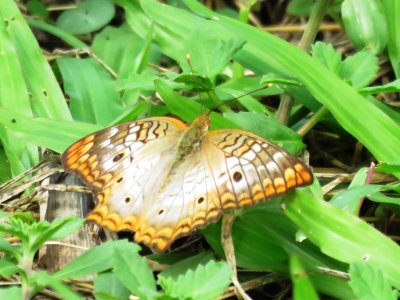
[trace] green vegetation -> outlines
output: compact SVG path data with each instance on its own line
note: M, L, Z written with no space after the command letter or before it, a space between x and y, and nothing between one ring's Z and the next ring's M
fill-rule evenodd
M400 288L400 248L397 243L400 199L400 114L398 109L400 85L400 2L396 0L287 0L282 20L289 15L295 23L306 16L307 26L303 34L286 34L284 39L247 23L262 14L260 1L247 1L238 11L228 8L211 10L196 0L167 1L166 5L155 0L82 0L76 7L55 13L40 0L21 1L1 0L0 5L0 185L0 279L0 299L28 299L46 291L64 299L82 299L90 294L98 299L128 299L131 294L143 299L212 299L232 295L230 266L225 262L221 242L221 223L214 223L201 230L202 240L189 241L167 253L149 255L149 251L125 240L109 241L90 249L53 274L36 264L39 249L47 242L67 237L83 226L83 220L73 217L48 222L38 220L39 202L33 195L35 184L12 194L21 182L19 177L12 186L6 183L44 160L43 148L60 154L76 140L99 129L149 116L175 116L189 123L205 111L211 111L211 128L239 128L258 134L296 155L307 147L316 178L312 186L299 189L271 201L238 211L232 232L240 280L254 299L396 299ZM333 33L316 35L321 24L326 18L343 25L339 38ZM85 294L76 289L75 281L93 274L93 285ZM163 268L152 268L150 262L162 264ZM380 166L369 166L373 160Z

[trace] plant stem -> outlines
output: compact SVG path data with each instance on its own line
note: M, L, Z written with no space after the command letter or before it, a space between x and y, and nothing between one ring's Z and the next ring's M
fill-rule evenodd
M325 14L326 10L332 1L333 0L316 0L314 5L308 22L302 37L298 45L299 48L307 52L310 48L311 43L314 41L317 34L319 30L319 27ZM284 94L281 99L279 107L277 111L277 120L282 124L287 124L294 101L290 95Z
M322 106L305 124L296 132L304 136L314 125L318 123L319 120L329 112L329 110L324 106Z
M219 99L216 94L214 90L210 90L208 93L209 96L214 106L218 108L222 112L231 112L233 111L229 106L225 104L220 100Z
M31 277L33 271L32 267L33 263L33 257L30 253L30 249L25 249L24 248L22 257L20 262L20 266L24 271L25 275L21 276L22 282L22 299L25 300L29 300L32 298L33 294L33 289L29 282L29 278Z

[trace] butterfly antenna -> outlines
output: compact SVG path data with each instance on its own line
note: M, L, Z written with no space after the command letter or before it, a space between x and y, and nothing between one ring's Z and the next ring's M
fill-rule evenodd
M274 85L271 83L268 84L260 88L250 91L239 96L234 98L223 101L224 102L214 107L214 109L217 108L217 109L222 106L225 105L226 105L227 102L231 102L241 98L243 97L259 91L272 87Z
M187 61L190 69L191 75L194 75L193 67L192 67L190 54L188 53L186 56ZM201 101L204 101L201 95L200 91L198 87L195 87L195 90L199 97ZM201 109L200 114L203 114L204 113L204 109L203 105L201 105Z

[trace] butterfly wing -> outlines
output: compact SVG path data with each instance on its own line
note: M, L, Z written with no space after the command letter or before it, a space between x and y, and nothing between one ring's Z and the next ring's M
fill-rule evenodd
M231 130L210 131L202 140L198 149L177 160L179 142L187 126L178 120L167 118L154 118L116 126L90 135L72 145L63 155L63 163L66 169L80 175L84 182L95 189L98 202L96 207L86 218L115 231L124 230L136 231L135 240L144 243L158 251L165 251L175 239L218 219L224 209L248 206L285 192L295 187L310 184L312 180L311 172L301 161L261 138L244 131Z
M207 160L208 169L215 181L215 187L221 201L221 205L222 209L236 208L246 207L282 194L294 188L311 184L314 180L311 172L307 166L297 158L287 153L287 152L262 138L251 133L239 130L217 130L209 132L205 140L203 148L204 156Z
M86 218L112 230L117 231L126 229L136 231L141 225L142 217L153 203L147 199L153 199L155 193L165 177L165 173L170 167L175 157L180 136L187 127L183 122L170 118L150 118L113 127L94 133L78 141L65 151L62 157L62 161L66 170L74 172L79 175L84 182L95 190L98 205Z

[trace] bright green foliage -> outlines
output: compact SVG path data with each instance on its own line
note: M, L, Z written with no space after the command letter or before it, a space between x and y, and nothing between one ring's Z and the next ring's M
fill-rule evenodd
M29 299L43 288L49 286L61 293L70 299L80 299L75 293L54 277L50 276L44 271L32 271L34 257L39 248L49 239L55 240L60 239L71 234L83 225L83 220L79 220L75 218L57 219L51 223L45 222L25 222L23 218L19 218L15 216L7 220L3 219L0 225L0 232L3 234L8 234L12 236L17 237L21 240L21 244L11 245L4 238L0 238L0 251L5 253L6 257L0 260L0 275L3 277L9 277L15 274L20 276L22 283L22 295L24 299ZM15 299L10 297L21 291L18 289L8 289L2 292L7 293L7 299Z
M318 300L319 298L308 277L305 270L302 265L299 259L295 256L290 256L290 269L291 277L293 284L293 296L294 300L301 300L305 299L312 300Z
M378 0L344 0L342 6L342 16L344 25L348 36L355 46L359 49L365 48L376 53L381 52L386 47L388 34L387 31L387 24L384 12L382 1Z
M357 172L347 190L342 192L337 193L330 201L330 203L354 215L358 215L362 203L362 199L368 192L361 195L354 191L357 190L367 191L370 187L365 186L365 184L368 172L368 168L361 168ZM355 189L353 188L361 186L363 187L360 189Z
M200 299L209 300L215 299L224 292L224 290L230 285L231 270L230 266L223 262L217 262L212 259L211 260L209 255L200 254L200 255L192 257L175 264L158 275L158 282L165 291L167 295L176 299Z
M3 299L9 299L18 300L22 299L22 291L20 287L6 287L4 288L0 288L0 298Z
M400 2L396 0L383 0L384 10L385 10L386 18L388 26L388 54L392 64L392 66L397 78L400 78Z
M352 288L357 299L366 300L379 300L383 299L388 300L393 300L398 299L398 291L392 289L390 284L384 277L382 273L378 268L371 265L367 262L357 262L350 264L350 271L349 269L350 279L349 284Z
M119 280L124 284L124 286L141 299L152 299L157 296L156 285L153 275L146 261L137 253L140 248L136 245L131 243L130 244L126 244L122 247L114 249L114 254L111 256L114 261L113 266L114 272Z
M385 279L389 281L393 286L399 287L400 269L397 267L400 262L400 247L390 239L362 220L339 209L326 202L315 198L309 193L296 191L297 194L302 194L302 197L294 197L293 194L288 196L284 204L285 214L294 222L298 225L307 237L320 248L322 252L338 260L348 263L363 261L367 261L373 266L380 268Z
M113 120L122 113L123 107L119 102L119 96L116 90L116 85L115 81L111 76L98 62L92 59L59 58L57 62L63 77L65 92L69 95L71 100L70 107L71 113L74 119L78 121L96 124L104 126L110 125Z
M114 16L115 12L115 8L112 1L106 0L86 0L79 2L79 3L76 9L64 11L57 20L57 26L70 33L75 35L80 34L86 34L97 30L101 28L105 25L109 23Z
M94 294L97 300L109 300L128 299L131 293L121 282L115 274L111 272L99 273L94 280L94 290L93 294Z
M257 1L248 1L244 9L233 14L227 10L221 15L209 10L197 0L168 1L169 6L153 0L117 0L127 19L120 27L107 26L114 15L115 5L109 0L88 0L79 2L77 8L62 13L55 28L51 20L28 19L28 24L57 37L76 50L88 51L89 58L63 57L51 62L51 70L23 17L12 0L2 0L0 4L0 68L0 85L9 87L0 91L0 180L3 181L39 162L38 146L61 152L73 142L85 135L110 125L150 116L173 115L189 123L203 113L211 111L211 130L225 128L248 130L268 139L292 153L297 153L304 148L301 138L293 129L299 128L319 111L326 111L316 122L347 140L358 140L381 162L389 163L375 170L399 176L400 146L400 116L398 111L372 96L379 93L400 91L399 79L381 86L369 86L381 71L377 56L370 51L362 50L344 58L333 46L318 42L313 45L311 56L281 39L246 24L251 6L257 10ZM365 185L367 170L361 167L350 185L344 183L338 188L345 189L328 203L323 201L323 190L316 178L313 185L283 197L284 211L278 198L234 213L238 216L232 229L238 267L259 271L267 269L286 276L291 273L295 299L318 299L317 292L341 299L353 299L373 295L378 299L394 297L392 285L398 288L400 247L358 217L363 198L377 202L376 216L383 216L390 210L399 215L399 184ZM202 231L217 258L210 254L195 256L189 251L154 255L150 258L171 266L156 277L139 252L141 247L126 241L108 242L89 250L51 276L42 270L31 270L34 256L45 241L66 236L81 225L81 221L66 220L34 223L28 215L17 214L8 222L6 218L0 219L0 251L6 254L0 262L0 277L18 276L23 288L0 289L0 299L18 299L31 296L47 286L64 299L81 299L63 280L96 274L93 293L99 299L126 299L132 294L143 299L213 299L219 297L230 283L231 268L226 264L215 259L223 257L220 223L211 224ZM385 17L380 10L369 18L381 20L368 29L382 31L383 18L387 19L389 36L388 52L395 73L399 75L399 17L398 0L383 0ZM279 124L269 101L287 92L297 100L289 120L290 128ZM309 15L315 0L292 0L288 9L295 15ZM364 41L380 51L384 46L384 36L371 36L364 32ZM321 268L342 272L348 271L350 263L350 281L321 272ZM30 13L47 17L37 0L27 3ZM332 1L327 13L337 21L340 17L338 9L342 1ZM54 73L61 82L70 99L69 110ZM21 239L21 244L10 244L5 237L6 233ZM244 281L260 273L241 274L240 279ZM244 69L254 71L254 76L244 76ZM72 34L94 33L83 38ZM368 2L359 0L357 5L369 6Z

